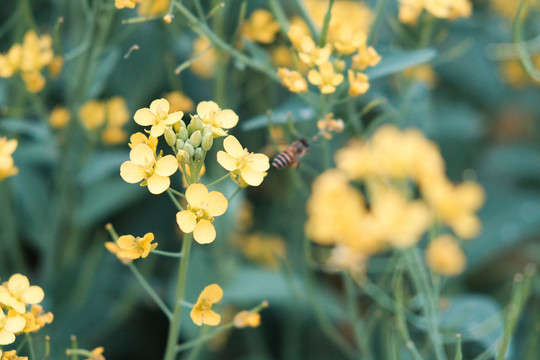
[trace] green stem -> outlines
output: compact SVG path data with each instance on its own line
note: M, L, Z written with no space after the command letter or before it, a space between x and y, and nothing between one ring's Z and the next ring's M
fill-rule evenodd
M407 329L406 318L404 312L404 307L405 299L404 301L403 282L403 278L400 273L396 276L395 281L394 289L396 306L396 325L399 332L407 350L409 351L411 355L414 360L421 360L423 359L416 347L410 336L408 328Z
M174 189L170 188L169 189L172 193L185 199L185 195L182 193Z
M25 333L25 336L28 341L27 340L29 355L30 353L30 359L37 359L35 353L34 344L33 346L33 341L32 337L30 333Z
M287 35L289 28L289 24L286 16L281 5L280 1L276 0L268 0L268 3L270 8L276 19L280 25L280 28L282 33L285 37L289 36Z
M192 241L192 233L184 235L182 247L182 252L183 256L180 262L177 283L172 320L170 323L164 360L173 360L176 358L177 350L177 344L180 331L182 311L183 309L182 302L184 299L187 277L188 267Z
M366 335L366 330L363 325L362 320L358 312L357 302L356 295L356 289L349 273L347 272L343 272L342 275L343 280L346 294L348 311L350 315L355 337L357 345L361 350L364 356L362 359L372 359L368 343L368 338Z
M531 78L536 81L540 83L540 72L536 68L527 49L526 44L523 39L523 25L525 21L525 17L523 13L525 6L529 3L528 0L522 0L519 6L513 21L512 26L512 37L515 43L516 49L518 53L520 61L524 69Z
M242 189L241 187L237 187L237 188L232 195L228 198L228 202L230 203L234 198Z
M300 0L293 0L301 16L307 25L314 39L318 37L318 31L309 14L305 8L303 2Z
M328 9L326 13L323 21L323 25L319 39L318 44L319 47L324 47L326 43L326 40L330 22L331 18L331 11L333 6L334 0L330 0L328 5Z
M170 321L172 317L172 313L159 296L153 289L149 283L148 283L144 277L138 270L133 263L130 263L127 265L137 280L148 294L160 308Z
M180 258L182 257L182 253L180 252L176 253L164 251L163 251L155 249L150 251L152 252L151 253L168 257Z
M203 336L199 336L199 337L193 340L189 341L177 346L175 350L178 352L184 351L192 348L198 345L206 342L212 339L218 335L234 327L233 322L228 324L220 327L214 330L214 331Z
M229 177L230 177L230 173L231 172L227 173L218 179L214 181L207 185L207 188L211 188L210 187L215 185L219 183Z
M184 210L183 208L175 197L172 190L169 188L168 190L167 188L167 193L179 211L183 211Z
M379 24L383 17L385 8L387 4L388 0L378 0L377 3L375 11L375 19L372 24L370 28L368 37L366 41L367 45L371 45L377 29Z

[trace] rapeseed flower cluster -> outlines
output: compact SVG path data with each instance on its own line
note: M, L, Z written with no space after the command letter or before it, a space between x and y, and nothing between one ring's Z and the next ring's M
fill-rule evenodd
M360 271L369 257L384 250L409 248L416 245L431 226L436 226L454 233L458 238L471 239L478 235L481 225L476 213L484 201L484 190L476 183L471 181L455 185L446 177L444 162L436 145L424 137L420 131L414 129L400 130L394 126L386 125L378 129L368 142L353 141L335 154L336 169L325 170L313 183L313 193L307 204L308 219L306 225L306 233L316 243L327 246L335 246L328 265L343 267ZM428 264L436 271L449 275L455 275L464 268L464 256L455 238L447 233L443 240L434 241L429 245Z
M46 34L39 37L32 29L25 33L22 44L17 43L13 45L6 54L0 54L0 78L9 78L17 74L20 74L29 92L36 93L40 91L44 88L46 81L42 73L43 68L52 64L55 68L53 72L58 73L58 64L61 64L61 59L55 59L54 52L52 48L52 38Z
M14 342L18 334L36 332L53 321L53 314L44 312L42 307L38 304L44 299L44 292L39 286L33 285L31 286L27 277L20 274L13 274L6 283L5 281L0 287L0 345L8 345ZM8 351L4 353L2 358L17 359L15 352ZM31 309L26 308L29 304Z
M453 21L459 18L466 18L470 16L472 12L472 3L468 0L399 0L399 12L398 14L399 20L405 24L416 25L420 16L424 10L431 15L437 18L446 19Z
M14 161L12 155L16 149L18 145L18 141L15 139L8 140L6 137L0 137L0 181L8 177L16 175L18 172L18 168L14 165Z
M116 96L105 101L91 100L83 104L80 108L78 114L81 122L85 129L91 132L97 132L100 136L103 143L109 145L115 145L125 142L128 136L127 132L122 128L129 120L130 115L125 101L122 97ZM70 115L68 110L61 107L56 107L50 115L50 120L51 126L58 128L65 126L69 120Z

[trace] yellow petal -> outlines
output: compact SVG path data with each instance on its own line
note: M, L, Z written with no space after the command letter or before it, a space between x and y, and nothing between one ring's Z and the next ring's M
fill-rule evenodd
M160 175L156 173L155 173L147 179L147 184L149 191L153 194L157 195L162 193L168 189L170 185L170 181L169 177L164 176L166 177Z
M156 163L155 169L155 173L156 173L162 176L170 176L176 172L178 168L178 162L175 156L171 155L167 155L162 158L159 159Z
M228 109L221 111L218 115L217 114L216 121L222 128L229 129L233 127L237 124L239 118L238 117L234 111L229 109Z
M19 315L12 315L11 311L8 315L4 324L4 328L9 331L14 333L20 331L25 327L26 321L24 317Z
M253 168L248 166L244 166L240 172L241 176L242 176L246 183L252 186L257 186L261 184L263 180L266 173Z
M203 322L205 325L216 326L220 323L221 319L221 315L218 314L211 310L207 310L203 312Z
M22 293L22 295L21 300L27 304L36 304L42 301L44 297L44 291L38 286L32 286Z
M308 78L309 82L315 85L319 85L322 84L323 80L321 74L317 71L313 69L311 70L310 70L308 74Z
M177 111L179 112L170 113L165 121L165 122L167 125L171 125L176 123L180 121L184 115L185 114L181 111Z
M134 119L136 123L142 126L149 126L153 124L157 118L155 113L153 113L150 109L146 108L138 109L134 116Z
M15 335L11 332L5 329L0 329L0 345L7 345L13 343L15 340Z
M155 155L153 150L146 144L137 144L130 152L130 160L138 165L145 166L155 160Z
M120 170L120 174L123 180L129 183L137 183L143 180L145 175L145 169L141 166L134 163L130 161L126 161L121 165Z
M209 113L213 112L217 112L220 110L218 106L215 102L211 101L203 101L198 104L197 109L197 113L201 118L205 118Z
M208 204L207 211L209 215L214 216L219 216L225 213L228 205L228 202L225 196L221 192L213 191L208 194L207 200L208 198Z
M261 171L265 171L269 169L270 168L269 159L267 155L258 153L256 154L252 154L250 157L250 161L249 166L257 170Z
M117 244L122 250L126 250L134 248L135 244L135 237L131 235L123 235L118 238Z
M166 127L166 123L164 121L160 121L160 122L152 126L150 132L150 136L157 137L161 136L164 132Z
M206 244L210 243L214 241L216 236L216 232L214 227L209 220L203 219L196 224L193 232L193 236L195 240L200 244Z
M232 157L238 158L244 155L243 147L235 137L231 135L229 135L224 139L223 144L224 148L228 154L229 153Z
M190 315L191 318L194 323L199 326L202 326L203 322L203 318L202 311L199 309L194 307L191 312Z
M217 154L217 160L220 165L225 169L229 171L233 171L237 169L237 163L236 158L233 157L229 154L225 152L220 150Z
M191 233L194 229L197 223L197 218L196 216L193 212L186 210L177 213L176 217L177 225L178 223L180 229L185 233Z
M8 282L8 290L12 293L17 293L22 290L28 289L31 286L27 277L21 274L15 274L10 277L10 278Z
M193 206L200 207L202 203L207 200L208 190L204 184L199 183L195 183L190 185L187 189L185 195L187 200L189 204Z
M166 99L162 98L153 101L150 106L150 110L151 110L156 113L163 113L168 114L169 110L169 103Z
M205 299L207 302L212 304L218 302L222 299L223 295L223 291L221 287L217 284L212 284L205 287L200 296L199 299Z

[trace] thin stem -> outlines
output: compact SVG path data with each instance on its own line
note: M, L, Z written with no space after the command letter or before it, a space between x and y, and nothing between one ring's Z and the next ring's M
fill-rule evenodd
M407 350L409 351L414 360L423 360L414 343L411 339L407 326L406 322L406 318L404 314L404 306L403 279L400 272L396 277L395 281L394 288L396 307L396 325Z
M355 339L358 347L360 348L366 359L371 359L372 357L369 349L368 340L365 329L362 324L362 320L358 312L357 302L356 295L356 288L355 288L349 272L345 271L342 274L346 295L347 300L348 312L350 313L352 325L354 332Z
M212 339L218 335L234 327L233 322L228 324L220 327L215 330L214 331L203 336L200 336L193 340L189 341L177 346L175 350L178 352L181 352L193 348L199 344L204 343Z
M171 317L172 319L172 314L170 310L149 284L144 277L138 270L133 263L130 263L127 265L134 275L137 280L148 294L160 308L170 321Z
M524 10L525 6L528 4L528 0L522 0L519 6L513 21L512 26L512 37L515 43L516 49L518 53L520 61L523 67L527 73L531 78L537 82L540 82L540 71L537 70L533 62L523 39L523 25L525 21Z
M305 8L303 2L300 0L293 0L301 16L307 25L314 39L318 37L318 31L309 14Z
M229 177L230 177L230 172L227 173L218 179L214 181L207 185L207 189L208 188L217 184Z
M182 257L182 253L180 252L175 252L177 253L170 252L154 249L155 250L151 250L150 252L157 255L160 255L168 257L180 258Z
M184 209L180 204L176 198L175 197L173 193L170 188L168 190L167 188L167 193L179 211L183 211Z
M289 29L289 24L280 2L277 0L268 0L268 4L280 26L281 31L287 38L287 34Z
M326 13L323 21L323 25L319 39L318 44L319 47L324 47L326 43L326 40L330 22L331 18L331 11L333 6L334 0L330 0L329 2L328 9Z
M377 5L375 11L375 19L372 24L370 28L368 37L366 41L367 45L371 45L377 29L379 24L383 17L385 8L388 1L389 0L378 0Z
M185 195L182 193L174 189L170 188L168 189L174 194L185 199Z
M31 359L36 359L35 351L32 337L30 333L25 333L25 336L28 341L27 340L29 354Z
M237 187L237 188L232 195L228 198L228 202L230 203L233 199L242 189L241 187Z
M188 268L190 254L192 241L192 234L190 233L184 235L182 250L183 257L180 261L176 292L174 300L174 307L172 319L170 323L164 360L174 360L178 351L177 346L180 331L182 312L183 309L182 302L184 300Z

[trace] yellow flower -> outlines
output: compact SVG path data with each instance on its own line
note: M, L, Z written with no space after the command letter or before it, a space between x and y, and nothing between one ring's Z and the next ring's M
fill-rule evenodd
M53 314L49 312L47 313L44 312L42 306L38 305L32 305L30 311L22 314L26 321L26 325L22 331L26 333L33 332L37 332L47 324L50 324L53 320Z
M0 137L0 181L5 178L18 174L18 168L14 166L14 161L12 155L16 149L19 142L15 139L7 140L7 137Z
M331 36L330 40L337 51L344 55L349 55L353 53L360 47L365 45L367 38L366 34L362 31L355 30L346 24L340 23L342 24L335 24L332 28Z
M264 266L274 269L279 269L279 263L278 259L284 259L286 256L286 248L284 240L279 236L260 233L250 233L250 234L235 236L235 244L243 253L246 258L252 261L259 263Z
M115 6L117 9L128 8L135 8L136 4L140 2L142 0L115 0Z
M130 114L127 107L125 100L120 96L116 96L109 99L106 103L107 125L112 126L118 127L127 123L129 119Z
M472 6L469 0L426 0L424 4L425 9L429 12L434 16L440 18L445 18L450 20L454 20L460 17L469 17L472 12Z
M308 85L306 81L299 72L290 70L286 68L278 68L277 74L282 80L282 84L288 88L292 92L300 93L308 91Z
M16 352L16 350L6 351L2 357L2 352L0 349L0 352L1 360L28 360L28 357L24 356L18 356Z
M137 110L134 116L134 119L136 123L142 126L151 126L150 135L154 137L159 137L163 134L167 125L172 125L180 121L185 113L179 111L169 114L169 102L165 99L161 99L155 100L151 103L150 108L144 108Z
M134 146L130 153L130 161L126 161L121 165L120 172L121 177L128 183L137 183L144 179L140 186L147 185L149 190L152 194L160 194L167 190L170 185L170 181L169 177L177 171L178 167L178 162L174 155L169 155L163 156L159 155L157 157L151 147L145 144L139 144Z
M261 184L270 166L269 159L266 155L258 153L251 153L241 145L235 137L231 135L223 140L223 144L225 151L218 151L217 156L218 163L227 170L231 172L233 177L240 175L241 179L251 186L257 186Z
M311 67L315 66L319 66L327 62L331 54L331 46L327 44L325 47L321 48L315 45L315 43L310 36L305 36L301 41L299 45L299 56L300 60L306 64Z
M132 259L127 258L120 256L122 250L118 245L116 242L108 241L110 242L105 242L105 246L108 251L116 255L119 260L125 265L126 265L132 262Z
M370 87L369 80L368 76L362 73L358 72L359 73L354 73L354 71L349 69L348 73L348 77L350 85L349 90L349 94L352 98L362 94L366 93Z
M333 119L333 113L329 113L325 115L325 118L317 121L317 127L319 130L319 134L323 136L329 140L332 138L331 132L335 132L340 133L344 130L345 125L342 119Z
M326 94L333 93L338 85L342 82L344 78L342 74L335 73L333 65L329 62L326 62L319 66L319 71L314 69L310 70L308 74L308 78L309 82L315 85L319 86L321 93Z
M214 73L217 61L217 55L215 50L210 40L206 38L198 38L194 41L193 48L193 52L191 57L195 59L191 65L191 70L197 75L203 78L207 79L212 77Z
M20 65L22 61L22 46L19 44L14 44L8 51L6 55L0 54L0 77L4 78L8 78L14 75L20 69Z
M131 149L140 144L145 144L149 146L153 151L155 154L157 148L158 140L156 137L148 136L148 137L143 133L139 132L134 134L130 137L130 143L128 144Z
M19 274L13 274L7 282L4 282L0 288L0 304L12 308L16 311L21 314L25 313L27 303L28 304L38 304L44 299L44 291L38 286L30 286L28 278L26 276Z
M71 112L67 108L58 105L52 110L49 116L49 122L52 128L56 129L60 129L65 127L69 121L71 117Z
M310 35L310 31L309 28L303 19L297 16L296 16L291 19L289 29L287 34L292 43L295 48L299 49L301 41L306 37Z
M401 22L405 24L412 25L416 25L419 17L422 12L424 3L423 5L424 0L399 0L399 8L398 17Z
M445 234L437 237L430 242L426 250L425 254L427 265L435 272L448 276L455 276L460 274L465 269L466 263L466 258L462 250L456 240L452 236Z
M124 143L128 136L127 132L118 126L108 126L102 131L101 138L104 144L110 145L114 145Z
M275 21L272 15L268 10L262 9L258 9L253 12L248 20L244 22L241 30L243 35L250 40L265 44L270 44L275 41L275 37L280 28L279 23Z
M254 328L259 326L260 325L261 317L259 313L251 312L252 311L243 310L245 311L241 311L234 316L233 322L235 327L238 328L252 327Z
M164 96L170 104L170 111L173 112L181 111L184 112L191 112L194 108L194 104L192 100L180 91L176 91L165 94Z
M86 359L88 360L105 360L105 357L102 355L104 351L104 347L97 347L90 352L91 354L91 356Z
M291 67L294 65L292 51L288 46L281 45L283 46L276 46L271 49L271 55L272 63L277 67Z
M202 101L197 106L197 115L205 125L211 125L213 137L218 137L227 135L227 131L223 129L229 129L235 126L238 121L238 117L234 111L229 109L221 110L215 102L211 101Z
M139 6L137 10L138 14L142 16L153 16L158 14L163 13L168 10L170 4L170 0L143 0Z
M325 264L325 268L331 271L347 270L354 274L364 274L367 260L367 256L363 253L357 249L355 249L345 245L338 245L333 248L330 256Z
M21 332L25 325L25 321L24 317L17 313L16 311L12 310L9 311L7 317L4 313L0 308L0 345L5 345L13 343L15 340L15 333Z
M212 305L220 301L223 295L223 291L218 284L212 284L204 288L192 310L190 314L191 318L195 324L202 327L202 324L216 326L220 323L221 319L220 315L211 310Z
M46 82L44 76L38 71L28 71L22 73L22 77L25 83L26 87L29 92L36 93L42 90Z
M30 30L24 36L22 47L22 55L21 70L23 73L28 72L39 72L44 67L51 63L54 57L54 54L52 48L52 38L46 34L39 37L37 35L34 31Z
M367 47L360 47L360 48L357 54L352 57L352 68L356 70L363 71L368 67L372 67L378 64L381 60L381 56L377 53L375 49L371 46Z
M55 56L52 60L50 64L48 66L49 74L54 78L58 77L60 74L62 70L64 62L64 59L60 56Z
M105 105L103 102L95 100L90 100L81 106L79 110L79 116L84 127L88 130L94 130L99 128L105 123L106 115L106 110Z
M122 258L135 259L142 258L146 258L151 250L155 249L158 244L156 243L151 243L154 239L154 233L146 233L143 238L137 237L130 235L124 235L119 237L117 243L120 249L117 255Z
M193 236L196 241L201 244L207 244L213 242L216 236L216 232L212 222L216 216L224 214L227 208L228 204L227 200L224 195L219 192L215 191L208 192L208 190L204 184L196 183L189 186L186 191L185 195L188 203L187 210L179 211L176 216L177 222L181 230L185 233L189 233L193 232Z

